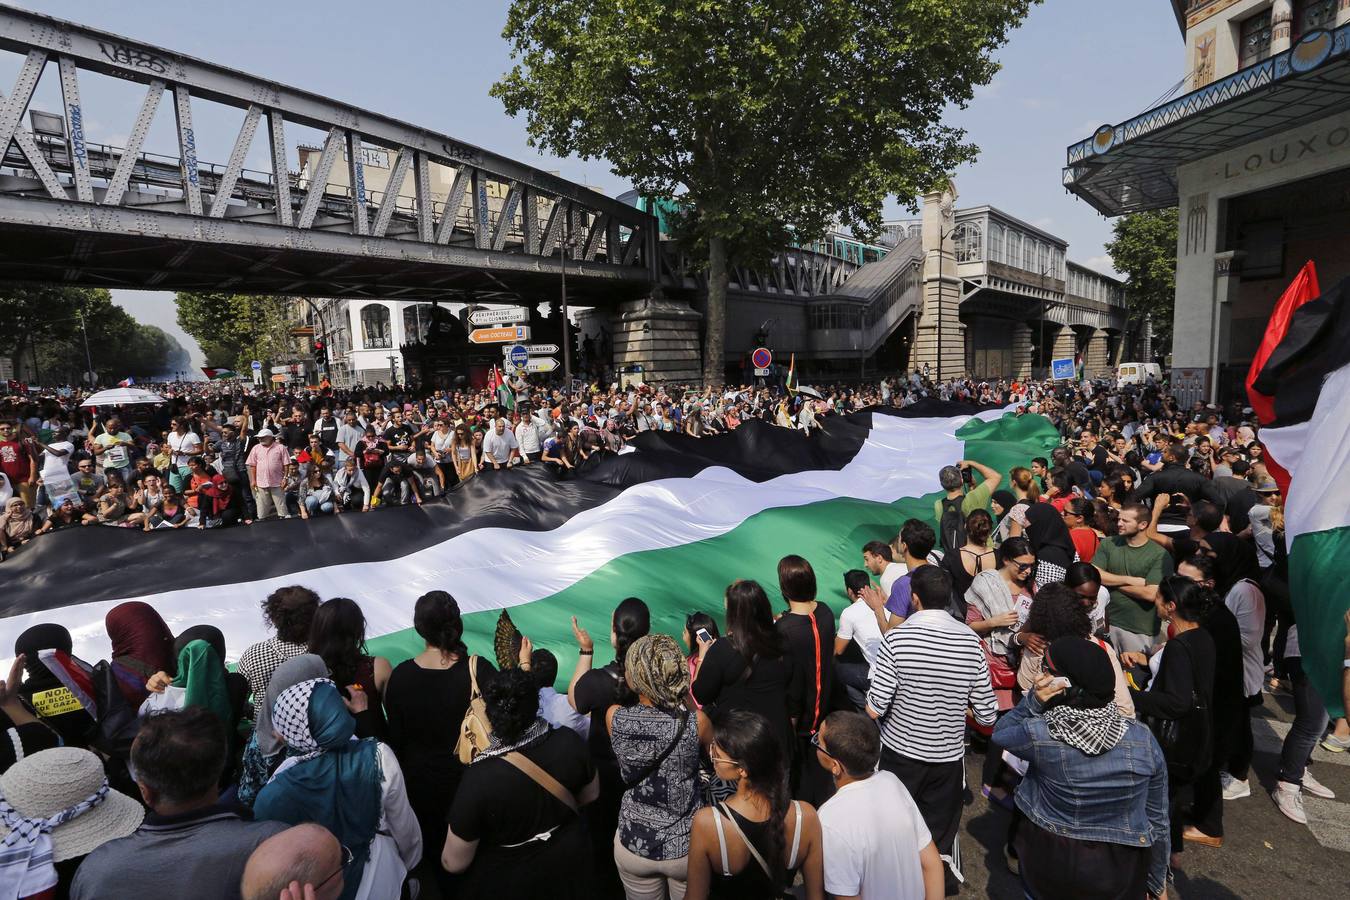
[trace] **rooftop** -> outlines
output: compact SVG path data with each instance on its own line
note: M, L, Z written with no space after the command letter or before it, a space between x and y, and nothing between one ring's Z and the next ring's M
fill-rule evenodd
M1062 180L1065 187L1107 216L1114 216L1177 205L1177 166L1350 109L1350 24L1331 31L1317 30L1304 35L1293 47L1119 124L1102 126L1090 137L1069 147Z

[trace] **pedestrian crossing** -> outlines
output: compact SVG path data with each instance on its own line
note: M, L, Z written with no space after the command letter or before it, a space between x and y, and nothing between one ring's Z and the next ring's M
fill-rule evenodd
M1324 848L1350 852L1350 796L1347 786L1350 764L1350 752L1333 753L1326 750L1319 745L1314 748L1312 756L1313 770L1321 781L1337 793L1337 799L1331 800L1315 797L1304 791L1304 807L1308 822L1308 827L1319 844ZM1286 722L1275 719L1256 716L1252 721L1254 744L1256 752L1278 755L1291 726Z

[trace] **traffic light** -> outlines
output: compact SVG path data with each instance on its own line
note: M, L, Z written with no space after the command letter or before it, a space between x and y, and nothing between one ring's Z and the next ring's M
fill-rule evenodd
M317 365L326 365L327 361L327 353L326 348L322 340L316 339L313 343L313 357Z

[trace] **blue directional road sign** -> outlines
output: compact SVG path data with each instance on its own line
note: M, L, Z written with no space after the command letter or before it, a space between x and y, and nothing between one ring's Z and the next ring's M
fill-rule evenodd
M524 369L529 360L529 350L525 345L516 344L508 350L507 358L511 366L517 369Z

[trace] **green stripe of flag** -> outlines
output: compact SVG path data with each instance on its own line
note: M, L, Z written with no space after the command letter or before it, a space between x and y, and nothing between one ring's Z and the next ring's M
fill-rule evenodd
M686 615L698 609L722 620L724 588L735 578L758 579L777 606L776 567L780 557L795 552L808 558L817 574L820 597L838 613L845 605L842 588L842 573L862 566L861 547L870 540L893 540L905 518L932 520L936 493L884 503L842 498L797 507L771 508L749 518L730 532L682 546L627 554L618 558L561 592L509 610L514 623L539 647L547 647L559 657L561 683L568 682L576 652L569 619L574 614L597 642L597 665L606 661L610 617L617 602L632 595L644 599L653 612L652 630L681 636ZM965 455L1004 474L1005 487L1008 469L1046 455L1060 442L1057 432L1043 416L1008 416L990 423L972 419L956 433L965 444ZM465 640L472 652L492 657L493 637L500 612L491 610L465 616ZM422 640L411 628L370 640L369 650L396 663L423 650ZM530 577L527 566L520 577Z

